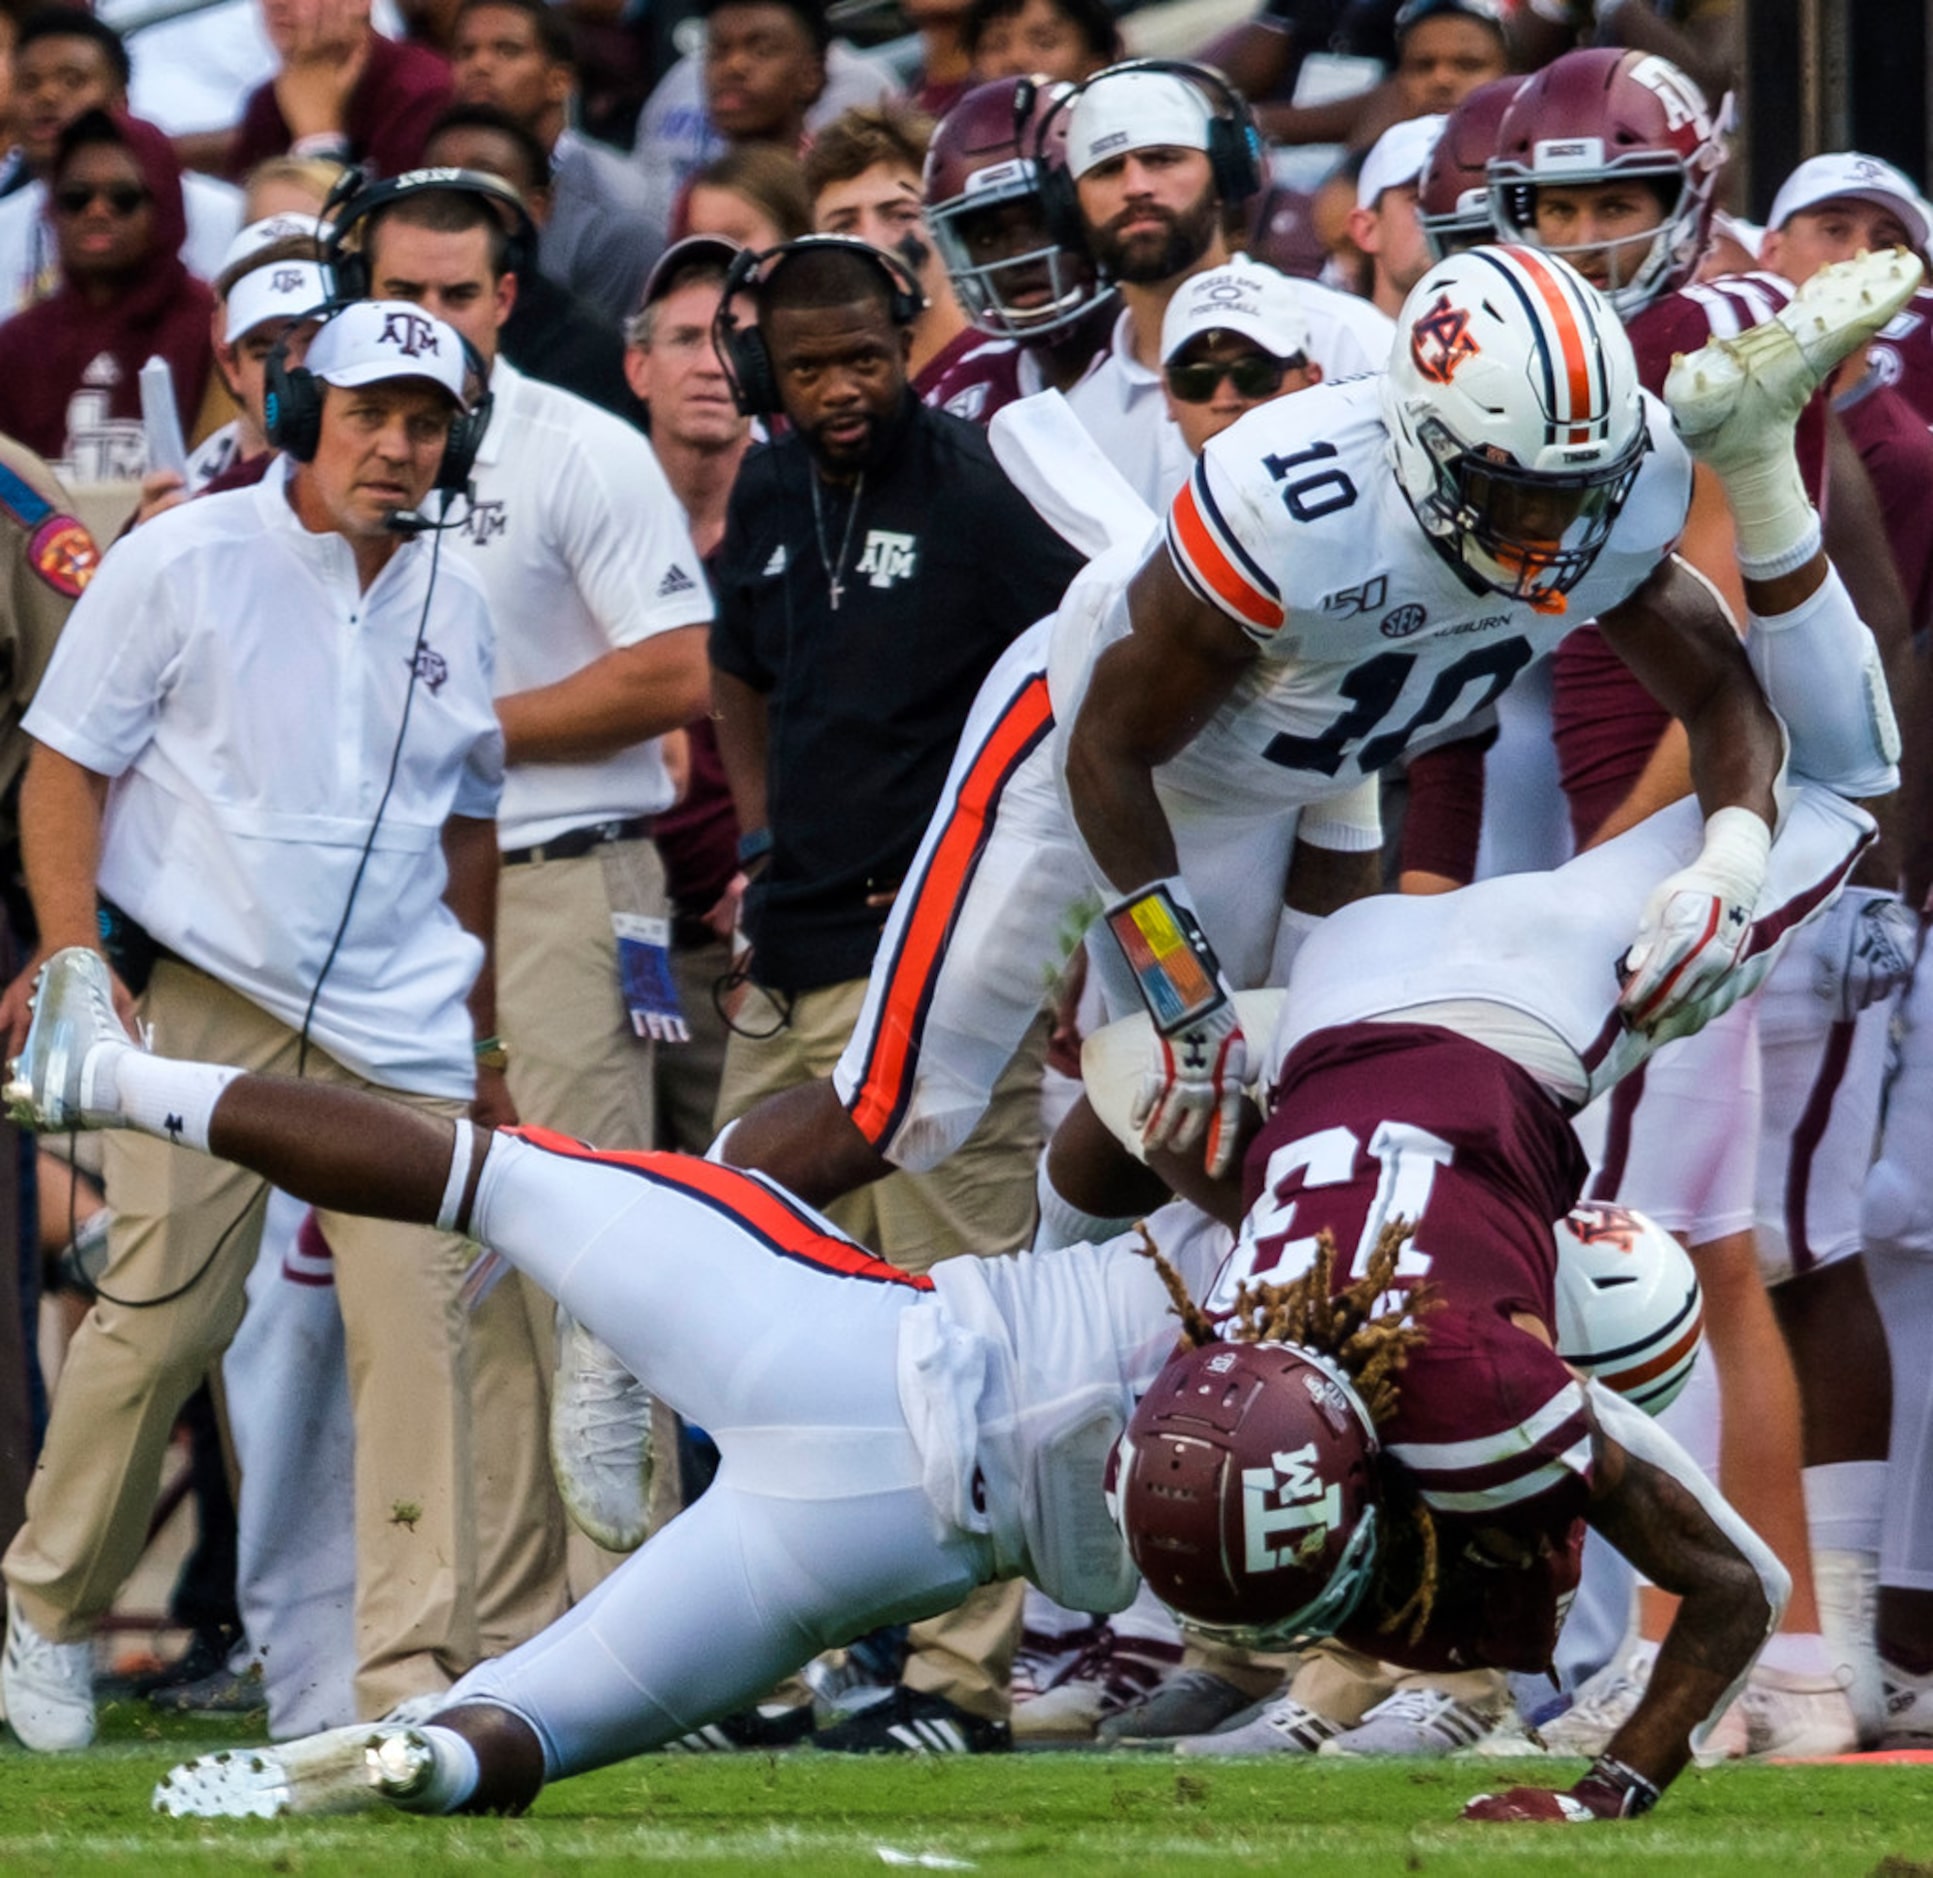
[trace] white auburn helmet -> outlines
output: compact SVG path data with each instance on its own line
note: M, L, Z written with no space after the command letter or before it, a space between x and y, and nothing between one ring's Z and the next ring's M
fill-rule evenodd
M1702 1294L1689 1256L1675 1238L1642 1213L1604 1203L1584 1201L1557 1225L1556 1335L1558 1355L1655 1416L1675 1399L1689 1379L1702 1343Z
M1535 604L1556 601L1583 579L1606 542L1650 444L1636 361L1630 342L1605 300L1567 264L1535 248L1483 246L1450 256L1427 271L1404 302L1380 396L1399 481L1420 524L1446 559L1474 586Z

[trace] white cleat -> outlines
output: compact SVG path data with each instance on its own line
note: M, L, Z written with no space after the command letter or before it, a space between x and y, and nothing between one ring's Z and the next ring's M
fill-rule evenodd
M1917 1675L1890 1663L1882 1663L1886 1718L1879 1746L1887 1750L1933 1750L1933 1675Z
M1570 1708L1538 1728L1549 1753L1596 1758L1635 1710L1647 1687L1656 1649L1639 1649L1612 1661L1581 1685Z
M1847 1695L1835 1676L1801 1675L1760 1666L1755 1667L1736 1705L1745 1722L1747 1758L1756 1759L1806 1759L1850 1754L1859 1750L1859 1733Z
M1176 1743L1175 1754L1185 1758L1233 1758L1315 1754L1323 1743L1343 1732L1341 1724L1304 1706L1286 1694L1269 1700L1238 1726L1186 1737Z
M1357 1726L1323 1742L1317 1751L1324 1756L1439 1758L1470 1749L1497 1730L1503 1717L1497 1708L1481 1708L1434 1689L1419 1687L1399 1691L1367 1711Z
M565 1508L580 1531L606 1550L625 1554L639 1548L647 1534L652 1473L652 1400L648 1391L601 1340L560 1306L557 1312L558 1351L551 1403L549 1435L552 1470Z
M1777 315L1735 337L1715 339L1674 361L1663 391L1678 432L1693 455L1721 474L1754 461L1791 429L1804 405L1835 368L1892 320L1920 286L1925 270L1918 258L1897 247L1832 265L1816 272Z
M358 1724L271 1747L223 1750L175 1767L155 1786L153 1810L179 1818L266 1818L357 1814L403 1804L423 1790L435 1769L434 1748L417 1729L383 1724Z
M23 1050L15 1060L3 1094L9 1115L19 1125L48 1133L119 1126L123 1121L110 1072L120 1049L137 1047L114 1011L110 970L100 953L72 946L53 954L38 974L32 1003L33 1015Z
M96 1717L93 1693L93 1648L90 1642L58 1643L42 1636L27 1620L9 1592L4 1653L0 1658L0 1701L10 1727L24 1746L38 1752L68 1752L89 1746L95 1737Z

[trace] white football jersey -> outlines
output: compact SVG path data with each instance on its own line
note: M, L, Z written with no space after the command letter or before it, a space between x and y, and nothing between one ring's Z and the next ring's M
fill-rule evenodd
M1485 706L1571 629L1625 600L1671 551L1683 530L1692 469L1661 402L1646 396L1651 448L1609 538L1583 582L1550 610L1471 588L1421 529L1395 477L1374 377L1318 386L1257 408L1209 443L1168 514L1167 551L1189 588L1240 625L1262 654L1206 729L1157 773L1163 798L1217 804L1221 813L1259 813L1342 794L1401 755L1415 739L1455 724ZM1091 606L1062 616L1049 662L1059 721L1070 723L1096 656L1129 626L1124 598L1097 620Z

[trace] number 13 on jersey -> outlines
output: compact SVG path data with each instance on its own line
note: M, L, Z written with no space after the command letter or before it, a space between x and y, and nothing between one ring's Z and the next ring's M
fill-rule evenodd
M1207 1302L1211 1311L1229 1310L1241 1283L1259 1280L1278 1285L1290 1283L1313 1265L1319 1232L1328 1229L1338 1250L1337 1285L1346 1284L1361 1273L1387 1225L1404 1220L1414 1231L1398 1257L1396 1279L1412 1284L1426 1277L1431 1263L1427 1245L1427 1210L1434 1179L1453 1160L1453 1145L1412 1124L1385 1121L1377 1126L1367 1145L1348 1127L1334 1126L1281 1145L1269 1156L1263 1192L1245 1218L1238 1241Z

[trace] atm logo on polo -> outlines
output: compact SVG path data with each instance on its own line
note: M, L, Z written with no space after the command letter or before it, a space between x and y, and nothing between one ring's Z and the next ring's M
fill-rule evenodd
M913 535L875 529L869 530L855 572L868 577L870 585L878 589L890 588L898 581L911 578L917 571L918 540Z

